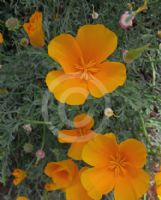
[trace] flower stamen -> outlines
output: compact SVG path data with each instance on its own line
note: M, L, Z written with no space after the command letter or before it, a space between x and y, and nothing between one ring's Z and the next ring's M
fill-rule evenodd
M115 176L120 176L125 174L126 169L125 169L127 165L127 161L125 157L119 153L118 153L115 155L110 156L110 159L108 167L109 169L114 171Z
M79 78L87 81L94 78L95 77L91 74L94 73L95 73L99 71L100 70L96 67L96 63L95 61L91 61L87 64L86 65L82 59L81 61L81 65L77 64L74 65L75 69L78 70L78 73L73 73L75 74L79 74L78 78L79 76Z

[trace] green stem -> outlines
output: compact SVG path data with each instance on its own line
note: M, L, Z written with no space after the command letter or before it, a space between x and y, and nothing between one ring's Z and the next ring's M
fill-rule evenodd
M148 132L147 132L144 120L142 115L141 114L140 112L139 114L140 118L143 130L144 135L148 143L150 144L150 140L148 136Z
M50 122L41 121L31 120L24 120L24 123L37 124L48 125L52 125L52 123Z
M44 147L45 141L45 126L43 126L43 133L42 140L41 149L45 148Z
M156 84L156 73L154 63L150 55L148 54L149 59L151 64L152 70L152 75L153 79L152 84L154 88Z

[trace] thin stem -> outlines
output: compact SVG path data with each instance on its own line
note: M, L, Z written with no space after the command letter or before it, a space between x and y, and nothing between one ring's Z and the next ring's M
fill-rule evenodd
M149 59L151 64L152 70L152 75L153 79L152 84L154 88L156 84L156 73L154 63L150 55L148 54Z
M150 140L148 136L148 132L147 132L144 120L142 115L141 114L140 112L139 114L140 118L143 130L144 135L148 143L150 144Z
M48 125L52 125L52 123L50 122L41 121L31 120L24 120L25 123L36 124Z

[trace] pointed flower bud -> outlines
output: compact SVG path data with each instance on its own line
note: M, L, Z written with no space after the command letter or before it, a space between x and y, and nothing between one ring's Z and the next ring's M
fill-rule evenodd
M128 64L132 63L135 59L139 58L144 51L148 49L150 44L146 44L148 45L145 45L139 48L128 50L130 51L124 50L123 53L123 58L124 62Z
M91 15L92 17L92 19L97 19L99 16L100 15L96 12L95 12L93 3L92 6L93 10Z

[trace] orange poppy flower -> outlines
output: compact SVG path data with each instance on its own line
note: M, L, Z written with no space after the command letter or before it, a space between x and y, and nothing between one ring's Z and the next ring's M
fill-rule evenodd
M155 178L156 186L156 190L159 200L161 200L161 166L160 169L158 173L156 173Z
M51 40L48 46L48 53L50 57L51 57L62 66L63 70L56 70L50 71L47 75L46 79L46 83L50 92L54 94L55 98L62 103L66 103L72 105L80 105L84 103L90 93L93 97L99 98L113 91L119 86L123 85L125 81L126 77L126 69L123 63L115 62L103 61L113 53L116 48L117 44L117 37L114 32L110 30L103 25L99 24L95 25L85 25L80 28L75 38L69 34L62 34L58 36Z
M83 113L74 117L74 126L75 128L71 130L62 130L58 132L58 136L59 142L64 143L71 143L71 145L68 151L68 156L76 160L81 160L82 158L82 151L84 147L85 144L94 137L95 137L96 133L90 129L93 127L94 123L94 119L90 116L84 113Z
M30 18L28 23L25 23L23 26L24 29L28 35L30 40L31 45L35 47L43 47L45 44L44 38L44 34L42 26L42 13L37 11L30 17Z
M129 139L118 144L117 143L114 134L108 134L104 135L100 135L96 136L93 140L89 141L84 148L82 155L83 160L87 163L94 167L89 169L82 173L81 180L84 187L87 191L89 196L96 200L100 200L103 194L106 194L110 192L114 189L115 200L137 200L145 193L148 188L149 182L149 176L142 168L146 161L146 149L143 143L138 141L134 139Z
M4 40L3 41L3 36L1 32L0 33L0 44L2 44Z
M45 185L45 189L48 191L52 191L58 189L59 189L63 190L66 194L66 199L69 200L76 200L74 199L81 200L92 200L87 194L87 193L83 187L80 180L80 174L86 169L82 169L79 173L77 166L72 160L62 160L64 161L55 162L51 162L47 164L44 171L46 175L52 178L52 182L48 183Z
M14 171L12 173L13 176L15 177L13 181L13 184L16 185L20 184L26 177L27 175L26 171L19 169L14 169Z
M24 196L20 196L15 199L17 200L30 200L26 197Z

